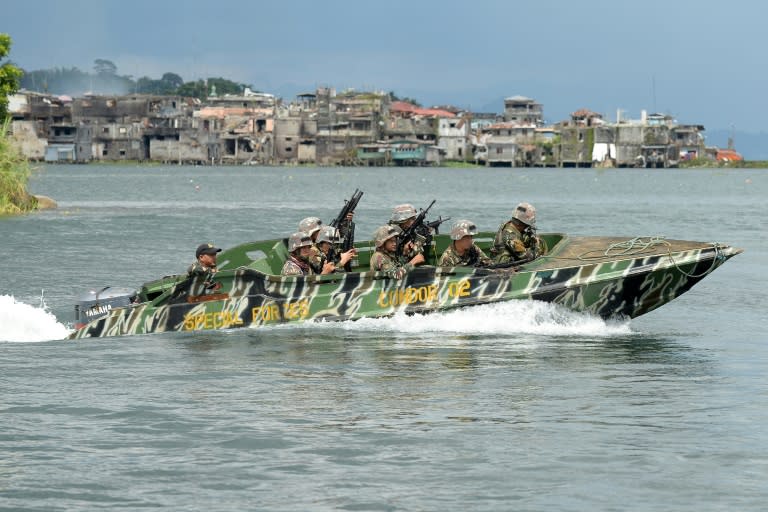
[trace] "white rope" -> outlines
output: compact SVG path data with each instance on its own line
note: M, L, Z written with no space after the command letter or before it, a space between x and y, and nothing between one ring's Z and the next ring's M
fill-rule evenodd
M613 256L612 251L619 250L618 255L624 255L640 253L644 252L647 249L657 245L665 245L669 247L671 244L667 242L664 236L652 236L654 237L649 237L647 241L640 237L636 237L626 241L610 244L604 253L604 256Z
M704 277L713 271L718 266L719 262L725 261L725 257L721 250L722 245L716 241L711 244L715 251L715 255L709 268L699 274L691 274L683 270L674 259L670 251L668 255L669 258L672 262L677 270L686 277L695 279Z

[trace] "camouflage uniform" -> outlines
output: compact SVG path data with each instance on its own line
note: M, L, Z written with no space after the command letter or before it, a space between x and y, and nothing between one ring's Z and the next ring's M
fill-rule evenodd
M439 261L438 266L452 267L455 266L487 266L494 262L474 243L463 255L459 255L456 251L453 242L443 253Z
M280 275L311 275L315 273L312 268L311 262L303 258L299 257L299 250L303 247L314 247L309 233L303 231L299 231L289 236L288 243L289 257L285 262Z
M303 262L294 256L290 256L285 262L280 275L290 276L291 275L311 275L315 274L311 265Z
M193 262L188 269L187 274L190 277L196 275L210 275L216 273L217 269L216 267L208 267L204 265L199 261Z
M316 244L311 245L311 252L308 258L309 264L313 271L318 274L322 272L323 266L327 259L324 253L318 248Z
M424 241L417 235L416 239L413 242L412 249L407 253L402 256L409 260L419 254L424 254ZM426 253L425 256L426 258Z
M547 251L547 247L545 242L531 231L523 229L522 233L513 220L510 220L500 226L495 237L493 246L490 251L491 255L496 263L505 263L529 259L544 255Z
M415 219L418 213L414 206L410 204L402 204L394 207L388 224L393 226L400 230L401 233L408 229L404 227L408 220ZM421 226L416 228L417 235L414 239L412 249L406 254L401 255L409 260L419 254L424 254L424 243L426 240L426 235L430 232L429 228Z
M373 237L376 249L370 259L370 270L375 271L384 272L396 279L402 279L408 272L414 268L414 265L403 261L401 257L392 252L387 252L384 247L386 242L399 235L400 231L397 227L389 225L385 225L378 228L374 233Z
M512 214L512 218L501 225L497 232L490 252L496 263L505 263L526 260L531 260L547 253L546 243L536 235L536 208L526 201L518 204Z
M408 272L414 268L414 265L407 263L403 263L396 255L389 253L377 249L372 255L370 261L370 269L374 271L386 272L391 277L398 279L402 279L406 274Z

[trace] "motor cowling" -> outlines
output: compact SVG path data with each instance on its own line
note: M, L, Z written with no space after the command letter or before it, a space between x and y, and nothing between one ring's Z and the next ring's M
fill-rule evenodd
M88 290L77 297L75 305L75 328L78 329L92 321L98 319L107 315L111 310L128 306L136 301L137 297L137 291L129 288L107 286L97 290Z

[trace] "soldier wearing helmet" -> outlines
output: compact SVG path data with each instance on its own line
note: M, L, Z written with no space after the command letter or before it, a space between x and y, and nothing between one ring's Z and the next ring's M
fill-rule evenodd
M415 221L418 213L415 207L410 204L400 204L393 208L389 222L389 225L397 226L402 231L408 229ZM420 235L415 242L406 244L403 248L403 257L411 258L418 254L423 254L424 250L423 243L426 239L425 235L429 233L429 228L425 228L426 233L421 233L417 228L417 234Z
M376 271L385 272L396 279L402 279L408 271L412 270L415 266L425 261L423 254L418 253L405 263L403 257L396 255L397 242L397 238L400 232L397 227L390 225L385 225L380 227L375 231L373 236L376 249L372 255L370 261L370 270Z
M534 206L526 202L518 204L510 219L500 226L495 237L491 251L491 255L496 263L505 263L526 260L531 260L546 253L547 249L546 243L536 235L536 211Z
M414 206L410 204L402 204L394 207L390 219L389 224L398 225L401 229L405 229L409 227L415 219L418 213Z
M315 273L321 273L324 263L324 259L320 250L316 245L316 240L323 225L322 221L317 217L306 217L299 222L298 231L305 232L310 236L312 242L311 253L308 259L310 265Z
M451 267L456 266L485 266L490 265L492 261L474 242L473 238L477 233L477 228L475 224L468 220L459 220L453 224L450 234L453 241L449 247L444 251L439 261L438 265Z
M328 261L321 267L320 272L316 272L310 264L309 259L313 245L311 236L306 231L298 231L290 236L288 242L288 250L290 254L283 267L281 273L283 275L311 275L317 273L326 274L331 273L334 269L334 265Z
M323 263L330 262L335 265L335 272L342 272L345 265L357 255L357 250L353 248L340 254L336 246L340 241L339 231L334 226L323 226L318 232L317 237L315 241L315 245L318 249Z

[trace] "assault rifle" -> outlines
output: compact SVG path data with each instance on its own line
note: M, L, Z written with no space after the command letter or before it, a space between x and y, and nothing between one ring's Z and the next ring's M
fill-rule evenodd
M516 270L520 266L535 260L535 257L531 257L529 258L525 258L520 260L504 262L505 263L495 263L488 265L483 265L475 264L474 267L490 270L504 269L508 269L512 268Z
M532 242L530 249L531 253L530 261L534 259L538 256L539 248L538 244L537 231L535 227L529 225L523 230L522 234L524 237L528 237Z
M435 234L439 234L439 226L443 223L451 219L451 217L441 218L443 217L439 216L438 219L431 222L425 222L424 225L434 231Z
M439 234L439 226L444 222L450 219L450 216L444 219L439 216L437 220L430 222L425 222L426 215L437 200L433 200L426 209L423 209L415 218L413 223L401 233L399 238L396 253L403 254L404 247L410 242L414 242L418 239L423 240L424 247L428 249L432 242L433 232Z
M356 188L352 196L349 200L345 200L345 204L340 211L336 218L332 221L330 225L338 230L341 241L342 253L352 249L354 245L355 223L347 218L349 214L354 212L364 192ZM337 257L335 249L331 243L331 262ZM345 270L349 272L351 269L351 262L345 265Z

